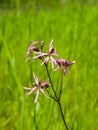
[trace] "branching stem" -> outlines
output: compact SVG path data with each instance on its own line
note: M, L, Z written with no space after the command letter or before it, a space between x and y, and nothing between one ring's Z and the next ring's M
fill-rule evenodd
M58 98L53 85L50 75L48 69L47 64L44 64L46 69L49 80L52 87L52 89L57 100L57 98Z
M59 99L60 99L62 92L63 79L63 73L62 71L61 77L60 90L59 95Z
M62 75L61 80L60 89L59 98L57 95L54 89L54 87L48 70L47 64L44 64L47 72L48 77L50 81L50 83L52 87L52 89L54 93L55 97L54 97L49 93L47 93L51 95L50 96L56 103L57 101L58 106L59 105L61 116L65 126L66 130L68 130L68 127L65 119L64 116L62 109L61 102L60 104L60 99L62 92L62 88L63 76L63 72ZM48 92L48 91L47 90L47 92Z

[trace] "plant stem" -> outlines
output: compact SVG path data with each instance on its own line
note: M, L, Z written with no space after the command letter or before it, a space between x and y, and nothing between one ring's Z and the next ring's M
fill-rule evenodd
M62 109L61 103L60 102L58 103L60 110L61 114L64 124L66 128L66 130L68 130L68 127L65 119L64 116Z
M54 101L58 102L57 101L53 95L49 92L48 91L46 88L46 92L48 93L49 97L51 97Z
M47 65L45 63L45 66L49 80L50 80L50 83L52 87L52 89L56 98L58 98L53 86L53 84L49 73Z
M60 99L62 93L62 89L63 77L63 73L62 71L61 80L60 87L59 98Z
M50 81L50 83L52 87L52 89L56 98L56 100L52 95L52 100L53 98L55 102L56 101L58 103L60 110L60 114L61 112L62 119L64 123L66 130L68 130L68 127L65 119L64 116L62 109L61 103L60 102L60 98L62 91L62 84L63 78L63 74L62 72L61 83L60 89L59 98L57 95L54 89L54 87L49 73L48 68L46 64L44 64L47 72L48 77ZM51 95L50 94L50 96L51 96Z

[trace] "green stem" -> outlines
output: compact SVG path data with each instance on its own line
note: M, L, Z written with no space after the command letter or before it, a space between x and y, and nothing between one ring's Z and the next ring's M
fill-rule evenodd
M60 87L59 98L60 99L62 93L62 89L63 77L63 73L62 71L61 80Z
M62 109L61 103L59 102L58 104L60 109L61 115L65 126L66 130L68 130L68 127L65 119L64 116Z
M47 94L48 92L49 97L51 97L54 101L58 102L57 101L53 95L46 89Z
M63 78L63 74L62 72L61 82L60 86L61 84L60 89L59 98L57 95L54 89L54 87L48 70L47 64L44 64L47 72L48 77L50 81L50 83L52 87L52 89L56 98L56 100L52 95L52 100L53 98L55 102L56 101L58 103L60 110L60 114L61 112L62 119L64 123L66 130L68 130L68 127L65 119L64 116L62 109L61 103L60 102L60 98L62 91L62 84ZM50 96L51 96L51 95L50 94Z
M50 80L50 83L52 87L52 89L56 98L58 98L53 86L53 84L49 73L47 65L45 63L45 66L49 80Z

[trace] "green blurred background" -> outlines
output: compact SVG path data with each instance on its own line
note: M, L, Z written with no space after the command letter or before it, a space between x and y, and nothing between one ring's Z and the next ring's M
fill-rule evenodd
M25 93L22 86L26 86L30 87L32 84L32 71L34 71L41 79L45 79L47 75L45 71L44 72L44 67L40 67L40 63L25 62L27 49L30 44L30 40L43 40L45 43L45 47L47 48L51 39L54 38L54 45L56 49L60 56L68 60L76 60L76 64L71 68L69 75L65 76L63 84L62 104L65 117L68 124L69 130L98 130L98 1L96 0L41 0L0 0L0 130L61 130L65 130L64 125L61 119L58 106L54 101L48 99L41 94L39 97L38 103L34 104L33 102L35 95L26 96L26 91ZM51 70L51 76L55 86L58 86L58 82L60 78L60 74L58 73L54 74Z

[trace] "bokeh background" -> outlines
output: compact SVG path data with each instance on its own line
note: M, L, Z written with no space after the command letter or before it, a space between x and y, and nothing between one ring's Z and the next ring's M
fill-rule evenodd
M57 104L40 94L37 104L34 104L34 100L35 94L26 97L26 93L23 89L23 86L32 86L32 70L38 75L40 79L45 79L47 76L44 67L40 67L40 62L36 63L29 62L27 63L25 62L27 49L31 42L30 40L43 40L45 43L45 47L48 48L49 43L51 39L54 39L54 45L59 55L69 61L76 60L76 64L72 66L68 75L64 77L62 100L61 100L64 113L69 130L98 130L98 1L96 0L32 0L0 0L0 130L65 130L64 125L61 118ZM55 86L58 86L60 78L60 74L58 72L54 77L54 73L50 70L52 79Z

